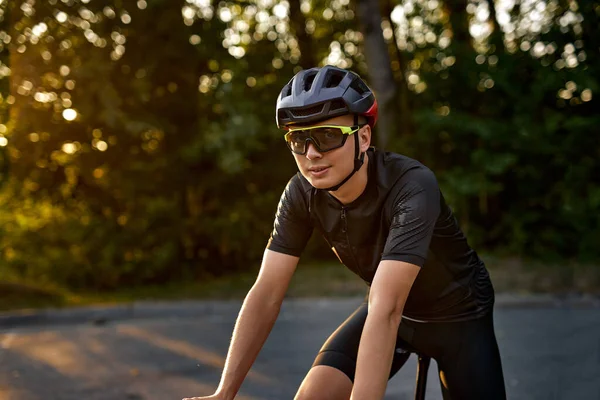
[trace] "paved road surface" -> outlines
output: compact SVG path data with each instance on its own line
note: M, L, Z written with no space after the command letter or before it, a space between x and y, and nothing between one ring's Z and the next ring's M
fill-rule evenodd
M9 326L0 323L0 400L164 400L209 394L217 385L239 303L231 302L208 308L186 308L185 304L179 306L179 313L165 308L151 318L127 318L89 323L53 323L51 318L44 324ZM496 328L503 361L508 398L516 400L600 399L600 307L550 306L524 307L497 307L495 315ZM361 299L299 300L286 303L271 335L237 398L245 400L291 399L322 343L359 303ZM386 400L410 400L414 389L415 363L414 356L389 383ZM441 399L436 364L431 362L427 400Z

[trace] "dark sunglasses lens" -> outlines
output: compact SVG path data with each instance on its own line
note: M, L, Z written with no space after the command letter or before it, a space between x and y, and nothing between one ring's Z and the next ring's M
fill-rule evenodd
M342 146L344 142L344 135L341 129L337 128L323 127L304 130L300 130L288 133L285 137L287 144L291 151L298 154L305 154L306 150L307 142L310 139L316 146L318 151L325 152Z
M309 136L305 131L297 131L286 134L286 141L291 151L298 154L304 154L306 147L306 143Z
M313 138L317 141L321 151L327 151L339 147L343 144L344 139L344 135L341 129L335 128L316 128L318 129L313 129L311 133Z

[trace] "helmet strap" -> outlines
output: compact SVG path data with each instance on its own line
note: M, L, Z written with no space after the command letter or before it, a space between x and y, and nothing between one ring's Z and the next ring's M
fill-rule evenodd
M355 137L355 149L354 168L350 174L338 184L334 186L328 188L322 189L329 191L336 191L352 177L362 166L364 162L365 153L360 153L360 147L358 133L357 131L354 135ZM358 125L358 115L354 113L354 126Z

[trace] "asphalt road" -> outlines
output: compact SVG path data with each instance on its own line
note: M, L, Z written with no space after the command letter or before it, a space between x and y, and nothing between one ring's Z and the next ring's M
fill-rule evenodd
M33 324L4 320L0 325L0 400L68 400L75 399L98 400L165 400L210 394L218 383L234 321L240 306L239 302L226 302L207 307L182 303L159 307L159 311L142 313L114 318L107 312L100 317L71 319L51 317ZM541 303L536 305L499 305L495 312L495 324L503 362L508 398L517 400L600 399L600 307ZM340 300L300 300L286 302L272 333L237 398L246 400L291 399L323 341L354 309L363 299L344 299ZM385 400L409 400L413 396L416 362L413 356L405 366L389 383ZM441 399L436 363L431 362L427 400Z

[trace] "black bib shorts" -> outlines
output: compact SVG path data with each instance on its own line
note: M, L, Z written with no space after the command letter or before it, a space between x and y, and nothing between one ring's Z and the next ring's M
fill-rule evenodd
M494 331L493 311L478 319L456 322L417 322L403 318L399 328L395 352L390 373L391 379L406 362L412 352L422 354L436 360L438 367L442 392L444 400L502 400L506 399L505 387L499 351ZM312 366L324 365L332 367L344 372L353 382L360 339L367 314L368 306L366 300L328 339L322 347Z

